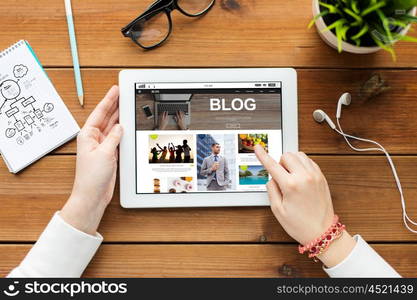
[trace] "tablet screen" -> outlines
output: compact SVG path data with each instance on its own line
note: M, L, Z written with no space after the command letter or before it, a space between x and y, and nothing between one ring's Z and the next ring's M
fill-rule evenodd
M135 143L136 187L136 194L168 193L253 192L266 191L265 185L270 177L268 173L254 155L254 145L259 144L278 160L283 151L282 143L281 82L259 82L173 83L141 82L135 84L135 115L136 139Z

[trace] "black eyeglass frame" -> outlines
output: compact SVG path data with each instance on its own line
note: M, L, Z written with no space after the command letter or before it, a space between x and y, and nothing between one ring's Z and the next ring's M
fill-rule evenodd
M148 50L161 46L168 38L172 32L172 25L171 12L176 9L180 11L183 14L190 17L198 17L203 15L207 13L215 4L216 0L213 0L211 4L207 8L201 12L197 14L192 14L188 13L182 9L178 4L178 0L157 0L146 9L145 12L140 15L127 25L121 29L123 36L128 37L136 44L142 48ZM139 22L143 20L148 20L155 16L163 11L167 16L169 25L169 29L168 33L165 38L158 43L150 46L145 46L139 43L133 34L132 28Z

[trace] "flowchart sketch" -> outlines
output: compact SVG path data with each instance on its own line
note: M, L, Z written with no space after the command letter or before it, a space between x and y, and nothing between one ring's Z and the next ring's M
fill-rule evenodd
M11 138L15 136L14 135L16 134L16 129L14 128L7 128L5 133L7 138Z
M16 128L19 132L25 129L25 127L22 121L20 121L20 120L16 122L15 125Z
M29 98L23 101L22 100L22 104L24 107L28 107L27 106L32 104L37 101L32 97L29 97Z
M41 100L36 96L32 94L30 83L36 80L36 78L25 79L30 72L29 68L23 64L16 64L7 76L8 78L0 82L0 120L6 121L8 126L5 130L5 135L8 139L12 139L18 134L26 140L29 140L33 135L33 133L29 135L23 131L34 126L38 134L47 129L53 129L57 127L57 121L54 116L50 115L54 108L53 103ZM21 139L15 140L18 145L23 144ZM10 124L13 128L9 128Z
M27 41L21 40L0 52L0 145L1 157L5 162L10 172L16 173L76 136L80 128L54 87L52 82L43 68L34 51Z
M36 109L34 112L35 116L39 119L43 118L43 114L41 110L40 109Z
M32 125L35 121L34 120L30 115L26 115L24 118L24 119L28 125Z

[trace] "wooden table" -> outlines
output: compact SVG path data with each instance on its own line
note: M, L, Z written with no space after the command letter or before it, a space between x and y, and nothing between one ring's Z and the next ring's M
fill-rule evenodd
M393 62L389 54L382 52L372 55L339 54L324 44L314 29L306 30L311 17L311 1L219 0L213 10L203 18L191 19L174 12L174 31L167 45L146 53L120 34L120 29L145 9L151 0L72 0L86 99L85 109L80 107L76 97L63 0L3 0L0 6L1 49L20 39L27 39L35 50L59 92L81 125L109 87L118 82L118 72L124 68L195 67L296 67L299 80L300 148L318 162L327 176L332 193L335 208L352 233L359 233L404 276L417 276L417 236L406 231L402 223L399 195L385 158L381 155L359 155L349 150L342 139L326 127L313 122L311 115L314 109L322 108L333 116L339 94L348 91L353 94L353 104L344 110L343 123L347 132L380 141L392 154L404 187L410 217L417 218L417 58L417 44L400 43L397 48L398 62ZM99 230L105 237L105 241L84 276L106 276L173 277L177 276L260 277L325 276L321 266L297 254L296 245L276 221L268 208L225 208L126 210L119 206L118 188ZM67 144L17 175L10 174L2 162L0 166L0 275L4 276L23 258L56 210L60 209L70 194L74 173L75 141ZM383 75L392 87L390 91L373 100L365 102L358 99L358 87L375 72Z

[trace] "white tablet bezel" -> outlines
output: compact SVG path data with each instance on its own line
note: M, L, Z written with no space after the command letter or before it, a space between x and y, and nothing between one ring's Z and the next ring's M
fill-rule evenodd
M177 194L136 194L135 171L135 83L140 82L201 82L237 82L282 81L282 114L283 152L298 151L298 122L297 77L296 70L289 68L240 68L238 69L156 69L134 70L122 70L119 75L120 97L120 123L124 129L124 134L120 147L120 202L122 207L129 208L183 207L210 207L233 206L264 206L269 204L266 192L253 192L249 193L235 192L213 193Z

